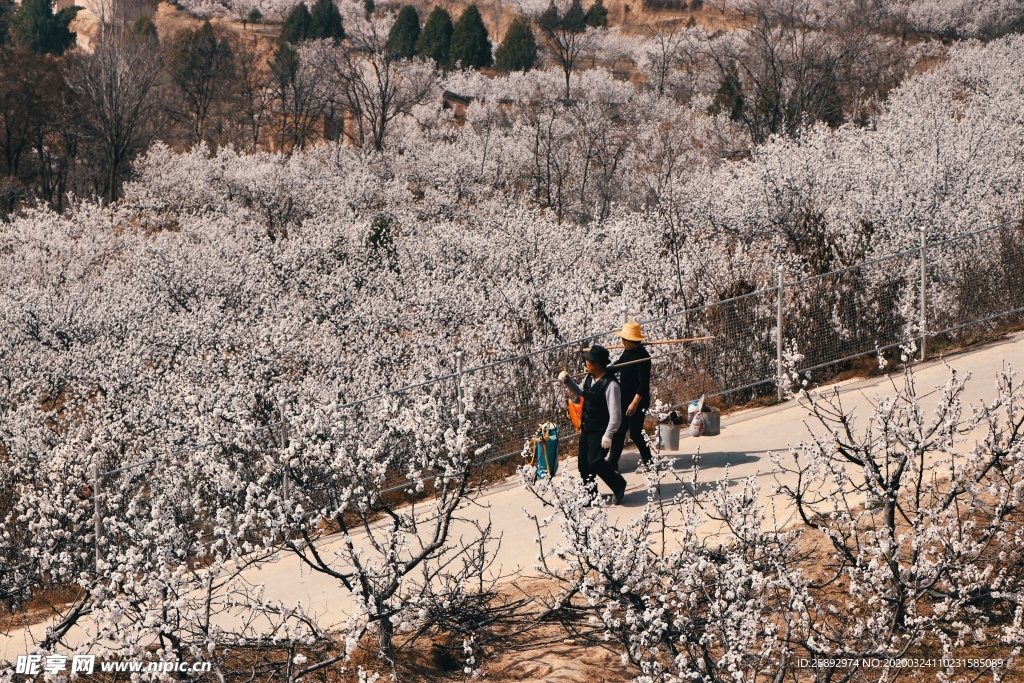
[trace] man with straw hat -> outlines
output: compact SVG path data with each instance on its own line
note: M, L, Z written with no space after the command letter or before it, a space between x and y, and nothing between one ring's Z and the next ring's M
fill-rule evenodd
M558 377L575 396L584 396L582 419L579 440L578 465L581 477L596 495L595 478L600 477L613 492L613 503L617 505L621 502L626 490L626 480L614 470L605 458L621 422L621 402L619 386L613 374L609 372L610 352L605 348L596 344L584 353L587 374L581 387L563 370Z
M614 334L623 339L624 351L608 371L618 373L622 405L622 424L614 435L608 458L609 463L617 471L627 432L639 451L642 464L649 464L651 460L651 452L644 433L645 412L650 406L650 385L651 365L649 353L642 342L647 338L643 333L638 322L627 322ZM616 370L617 365L630 364Z

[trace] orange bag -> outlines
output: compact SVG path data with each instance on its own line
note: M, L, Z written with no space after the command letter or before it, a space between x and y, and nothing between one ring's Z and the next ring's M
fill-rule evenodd
M574 426L578 432L581 430L584 398L581 396L575 400L571 395L568 399L568 404L566 416Z

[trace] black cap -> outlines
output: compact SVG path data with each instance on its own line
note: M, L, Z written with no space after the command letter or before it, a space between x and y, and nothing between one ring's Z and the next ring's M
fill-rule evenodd
M605 369L610 363L610 352L605 347L598 345L594 345L584 354L584 358L593 362Z

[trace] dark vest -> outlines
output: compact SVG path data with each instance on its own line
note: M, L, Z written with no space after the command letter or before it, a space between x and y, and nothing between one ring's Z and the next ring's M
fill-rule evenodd
M617 364L628 363L651 357L644 345L631 350L625 350L609 369L617 372L618 380L621 390L621 400L623 408L627 407L638 393L643 397L637 409L646 410L650 407L650 385L651 365L649 361L644 363L635 363L615 370Z
M616 381L611 373L607 373L598 381L594 382L592 376L588 375L584 383L583 391L584 401L582 420L582 431L589 434L604 434L608 426L610 419L606 396L606 391L609 384ZM589 383L589 387L585 386Z

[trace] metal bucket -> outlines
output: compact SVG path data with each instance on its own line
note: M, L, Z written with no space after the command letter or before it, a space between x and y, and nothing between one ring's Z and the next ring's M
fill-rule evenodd
M703 435L708 436L720 435L720 422L721 416L720 412L717 408L704 406L703 416L705 424L704 428Z
M662 446L662 450L675 451L679 451L680 425L670 424L659 424L659 435Z

